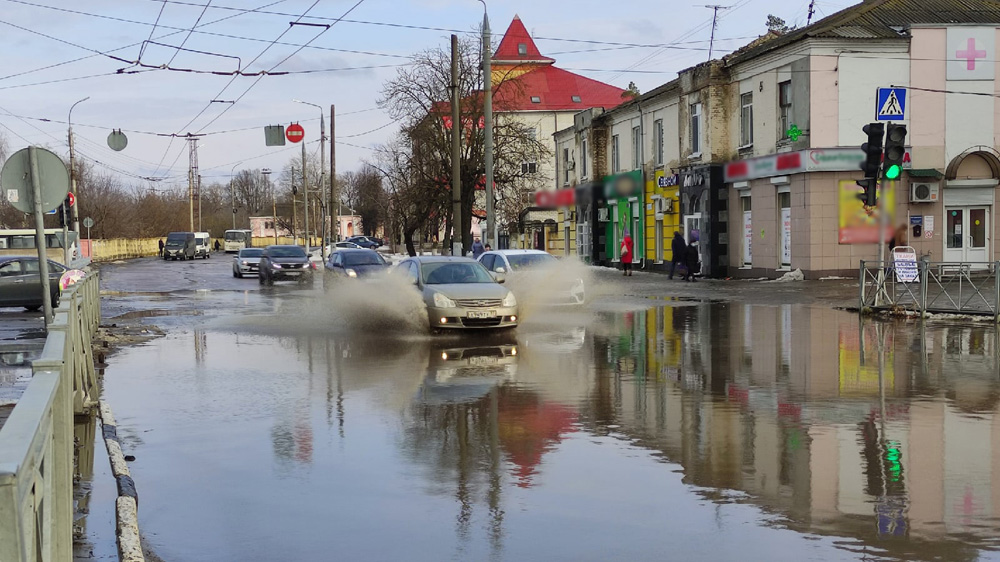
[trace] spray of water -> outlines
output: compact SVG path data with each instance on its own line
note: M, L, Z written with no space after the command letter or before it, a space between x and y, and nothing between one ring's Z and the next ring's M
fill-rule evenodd
M592 269L575 259L566 258L553 263L509 272L505 286L512 291L518 300L521 318L525 321L538 321L551 318L552 311L558 306L559 310L571 311L574 307L566 308L560 306L567 302L572 291L582 285L585 299L583 305L579 309L585 309L593 299L607 293L609 289L607 283L599 282L593 274Z
M369 279L325 279L322 305L318 307L326 310L336 322L354 331L377 334L393 333L400 334L427 333L428 329L426 308L421 295L403 275L383 275Z

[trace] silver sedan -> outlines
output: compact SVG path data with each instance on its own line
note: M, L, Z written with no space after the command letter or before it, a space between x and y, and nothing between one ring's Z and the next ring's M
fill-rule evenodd
M430 329L435 332L454 329L483 329L512 328L518 325L518 305L513 293L502 286L503 276L489 273L481 264L469 258L454 256L416 256L401 261L396 267L396 273L406 275L422 294L427 310Z
M258 273L260 258L263 252L263 248L246 248L239 250L233 261L233 277L240 278L246 275L257 277Z

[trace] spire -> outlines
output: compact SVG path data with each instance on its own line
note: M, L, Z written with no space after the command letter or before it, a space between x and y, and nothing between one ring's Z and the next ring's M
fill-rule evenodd
M542 55L519 17L515 15L493 57L494 61L501 62L506 61L517 62L530 61L549 64L553 63L554 59Z

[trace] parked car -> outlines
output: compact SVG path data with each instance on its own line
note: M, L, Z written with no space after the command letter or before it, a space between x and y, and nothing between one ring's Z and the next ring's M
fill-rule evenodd
M211 252L211 235L207 232L195 232L195 257L200 257L204 259L209 259Z
M354 243L363 248L370 249L376 249L382 245L380 240L373 239L366 236L353 236L346 239L346 241Z
M414 256L401 261L394 270L398 274L405 275L421 293L427 309L430 329L434 332L453 329L515 328L518 320L517 301L512 292L502 286L503 275L490 273L478 262L469 258L457 256Z
M258 275L260 258L264 250L261 248L245 248L240 250L234 258L233 263L233 277L241 278L245 275Z
M195 234L192 232L172 232L168 234L165 245L163 255L164 260L169 259L173 260L182 259L188 259L193 260L195 257L196 249Z
M331 278L361 278L374 276L385 272L389 266L385 259L377 252L373 250L357 248L359 249L338 249L331 254L325 265L325 271Z
M272 245L265 248L260 258L258 274L260 285L272 285L275 280L295 280L301 283L313 282L313 271L316 266L309 259L304 249L296 245Z
M1 256L0 261L0 307L23 307L30 311L36 311L43 307L43 298L41 278L39 274L39 262L37 256ZM66 267L52 260L48 260L51 302L53 307L58 306L60 297L59 280L62 274L67 271Z
M478 259L489 271L501 274L508 274L550 268L558 268L559 260L549 253L539 250L525 249L508 249L506 250L493 250L482 254ZM546 285L545 290L546 294L544 304L556 306L565 305L582 305L585 301L585 288L583 279L579 278L570 279L560 278L555 285Z

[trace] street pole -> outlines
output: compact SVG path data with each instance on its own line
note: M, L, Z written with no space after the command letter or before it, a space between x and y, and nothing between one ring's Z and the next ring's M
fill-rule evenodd
M29 162L32 186L33 207L35 222L35 241L37 250L43 297L44 322L47 327L53 319L48 262L46 252L43 211L37 151L36 147L29 146Z
M486 4L485 0L480 0L484 6L483 35L482 39L483 47L484 97L485 144L484 153L485 175L486 210L486 229L482 236L484 244L496 247L497 227L494 204L494 153L492 91L492 81L491 60L492 56L491 35Z
M292 196L291 200L292 214L292 236L294 245L298 245L297 230L297 213L296 200L297 190L294 184L296 180L296 178L294 166L291 166L291 172Z
M339 241L340 237L340 218L341 210L339 193L335 193L336 175L335 126L335 105L331 103L330 110L330 165L331 169L330 180L330 198L331 205L330 207L331 215L333 210L332 203L337 202L337 214L335 218L331 223L331 236L334 221L337 225L337 231L336 238L332 241Z
M231 201L233 230L237 229L236 228L236 217L237 211L235 203L235 199L234 178L233 178L235 167L241 165L238 163L231 168L230 181Z
M325 123L323 110L323 106L295 99L293 101L318 108L320 112L320 176L318 184L318 189L325 195L318 198L321 207L324 211L321 215L321 253L324 263L326 260L326 248L327 226L326 216L330 211L328 195L325 186Z
M261 172L265 177L266 183L270 190L272 197L272 227L274 238L274 244L278 243L276 216L276 199L273 187L269 181L269 176L272 171L268 168L264 168Z
M75 169L75 160L74 139L72 129L71 118L72 112L76 105L90 99L89 96L73 103L68 113L68 134L70 167L70 177L71 181L70 190L74 197L77 198L77 191ZM79 233L79 213L78 208L80 200L76 199L75 204L71 207L72 227L73 231ZM64 242L65 245L69 245Z
M310 245L309 220L308 197L308 184L306 162L306 149L305 142L303 139L301 148L302 156L302 182L304 206L304 227L305 245L307 253Z
M451 34L451 104L452 128L452 200L453 204L452 227L453 231L452 246L452 255L462 255L464 239L461 216L462 210L461 194L460 161L461 150L460 141L461 128L460 117L460 97L458 76L459 72L458 47L458 35Z

